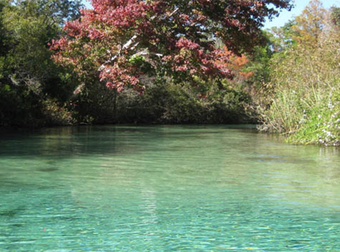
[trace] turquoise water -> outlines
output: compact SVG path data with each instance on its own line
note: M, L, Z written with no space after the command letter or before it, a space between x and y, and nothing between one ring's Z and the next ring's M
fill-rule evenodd
M281 143L271 136L256 133L255 129L224 126L175 126L129 127L100 126L92 127L46 129L29 133L0 133L0 251L48 251L52 252L85 251L242 251L250 250L261 251L340 251L340 151L331 148L327 149L314 146L297 146Z

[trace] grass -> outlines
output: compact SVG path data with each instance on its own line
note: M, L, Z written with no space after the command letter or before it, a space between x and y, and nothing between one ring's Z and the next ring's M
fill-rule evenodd
M271 64L272 69L270 85L274 87L273 92L267 98L267 109L262 109L263 130L274 132L278 132L286 136L287 142L297 144L318 144L328 146L340 146L340 54L339 48L340 46L340 33L337 29L333 31L327 30L328 34L323 34L322 39L319 44L314 46L298 45L291 48L284 52L282 56L276 55Z

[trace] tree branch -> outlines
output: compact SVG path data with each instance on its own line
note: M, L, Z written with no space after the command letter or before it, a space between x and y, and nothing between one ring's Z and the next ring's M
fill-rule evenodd
M111 63L115 61L121 53L122 51L131 49L134 50L137 46L140 43L138 42L135 43L136 39L140 36L137 34L135 34L127 41L119 51L118 53L117 53L112 57L108 60L103 63L98 69L98 71L102 71L105 67L105 65ZM168 17L170 17L174 15L175 13L179 11L179 8L177 8L171 13L170 13ZM156 13L155 15L150 18L151 21L155 20L157 17ZM158 54L157 56L159 56Z

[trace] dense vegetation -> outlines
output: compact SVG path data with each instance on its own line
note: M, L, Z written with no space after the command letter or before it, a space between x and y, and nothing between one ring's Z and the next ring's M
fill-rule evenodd
M245 1L111 1L92 1L95 10L85 10L79 13L81 5L79 0L60 1L52 0L26 0L18 1L0 0L0 27L1 31L0 74L0 127L59 125L82 123L128 123L132 122L155 123L229 123L253 120L246 109L250 103L251 97L242 86L248 75L241 68L247 60L240 52L251 51L252 47L262 41L260 29L265 17L276 15L279 8L290 8L289 0ZM65 20L75 20L80 17L78 21L67 23L62 32ZM52 43L53 51L49 48ZM228 45L228 49L222 45Z
M260 87L267 93L262 98L262 119L264 124L261 128L266 131L279 132L287 136L288 141L293 143L335 145L340 145L340 84L340 61L339 46L340 40L339 9L334 7L329 10L324 9L318 0L313 0L306 8L302 14L279 29L273 29L272 47L276 52L269 61L269 74L265 84Z
M59 36L64 20L77 18L79 14L80 1L35 0L27 1L16 1L0 0L0 111L0 126L36 126L71 123L72 119L65 109L64 105L69 99L74 87L74 81L72 75L64 69L54 64L51 58L52 53L47 45L51 38Z
M18 1L0 0L0 127L28 127L98 123L230 123L261 122L260 130L283 133L291 143L340 145L340 85L340 62L339 57L340 29L340 12L338 8L324 9L318 0L311 1L302 14L281 27L266 31L260 31L264 18L274 16L280 8L290 8L289 1L140 1L136 0L122 1L92 1L94 9L82 10L81 0L58 1L54 0L27 0Z

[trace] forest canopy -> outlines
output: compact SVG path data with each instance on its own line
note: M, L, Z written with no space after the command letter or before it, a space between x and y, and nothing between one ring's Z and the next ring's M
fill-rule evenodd
M110 0L92 1L93 8L85 9L80 0L57 1L53 0L0 0L0 127L33 127L55 125L66 125L96 123L234 123L255 121L256 117L248 108L252 101L250 80L256 78L257 73L248 67L256 53L256 45L264 45L269 41L261 29L265 19L278 15L281 9L290 9L293 5L287 0L256 1L236 0L211 1L207 0L185 1L174 0L166 1Z
M75 71L86 80L88 75L92 75L99 69L99 79L105 82L107 87L116 89L119 93L129 86L143 93L145 85L140 77L147 74L174 78L176 82L189 82L196 86L199 79L206 81L210 78L217 79L232 78L232 71L223 64L231 59L216 46L216 41L220 41L230 50L235 53L250 51L254 46L262 41L263 37L260 29L266 17L270 18L278 13L278 9L291 7L288 0L277 0L255 1L233 0L216 1L206 0L180 1L176 0L164 1L114 0L92 0L93 9L86 9L82 10L80 19L66 23L64 30L67 34L54 42L52 47L56 52L55 61L63 65L72 65Z

